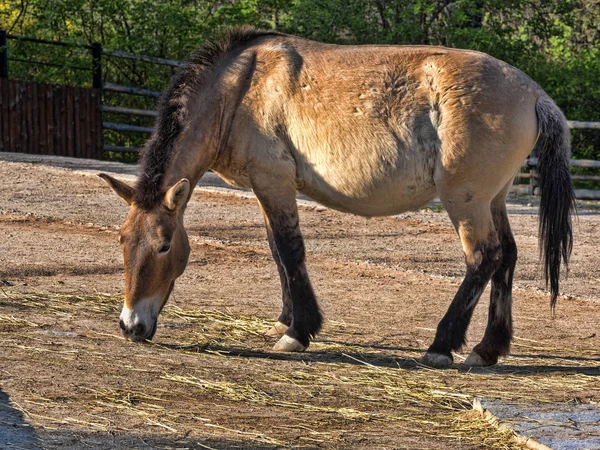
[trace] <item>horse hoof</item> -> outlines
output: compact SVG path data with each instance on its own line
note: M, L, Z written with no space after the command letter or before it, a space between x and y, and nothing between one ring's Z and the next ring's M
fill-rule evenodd
M265 333L266 338L267 337L271 337L278 338L282 336L288 328L288 326L278 321L272 328Z
M495 362L492 362L484 360L479 354L474 351L473 350L464 362L465 365L471 367L477 367L490 366L495 364Z
M452 358L446 355L434 353L429 353L429 352L425 354L421 360L421 363L427 366L438 368L445 368L451 365L453 361Z
M281 338L275 345L273 348L275 351L290 352L303 352L307 347L303 345L297 340L289 336L284 334Z

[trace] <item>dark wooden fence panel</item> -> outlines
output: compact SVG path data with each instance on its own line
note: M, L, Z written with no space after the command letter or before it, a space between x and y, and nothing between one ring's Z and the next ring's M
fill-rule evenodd
M102 159L102 150L101 95L99 89L82 88L32 83L15 80L0 79L0 151L9 152L18 152Z

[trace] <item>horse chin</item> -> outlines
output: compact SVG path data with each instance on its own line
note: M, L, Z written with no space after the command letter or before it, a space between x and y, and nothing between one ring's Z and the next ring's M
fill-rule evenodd
M157 330L157 319L155 319L154 322L152 329L148 336L145 340L150 341L152 340Z

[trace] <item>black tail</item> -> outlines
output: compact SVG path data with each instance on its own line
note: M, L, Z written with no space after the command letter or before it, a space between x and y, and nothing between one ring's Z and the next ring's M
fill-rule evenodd
M539 174L539 185L541 197L539 217L539 239L540 253L543 258L545 274L546 286L550 283L551 297L551 307L554 308L559 291L559 282L561 259L567 269L573 243L571 214L575 209L575 197L570 172L570 134L565 117L553 101L547 98L541 98L536 104L536 110L540 130L540 134L536 146L539 156L538 170Z

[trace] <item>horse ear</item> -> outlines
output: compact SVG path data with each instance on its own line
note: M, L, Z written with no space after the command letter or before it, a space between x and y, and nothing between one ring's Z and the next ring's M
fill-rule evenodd
M98 176L103 179L120 198L127 206L131 206L133 202L134 194L134 189L130 186L125 183L118 180L104 173L97 174Z
M188 179L183 178L179 181L166 192L164 199L164 203L166 207L170 210L176 210L182 208L186 203L188 199L190 191L190 183Z

